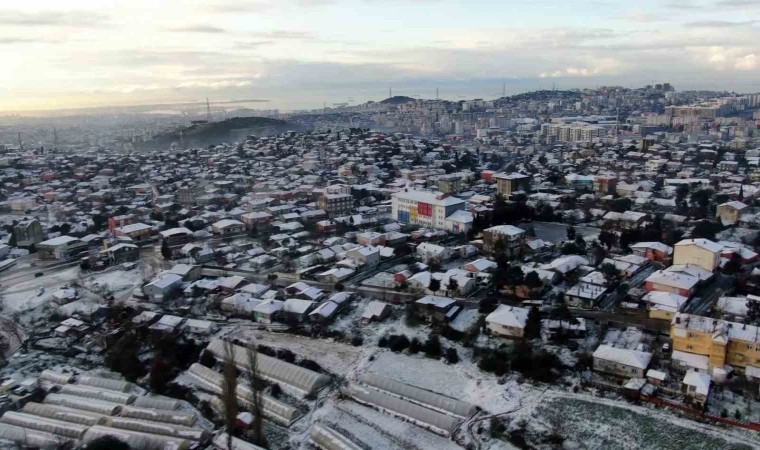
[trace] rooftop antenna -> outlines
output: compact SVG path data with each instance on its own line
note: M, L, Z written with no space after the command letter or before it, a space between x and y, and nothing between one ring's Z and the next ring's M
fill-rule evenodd
M211 122L211 114L210 105L208 97L206 97L207 114L207 122Z
M53 129L54 135L54 151L57 151L58 136L57 135L57 130L54 126L54 131Z

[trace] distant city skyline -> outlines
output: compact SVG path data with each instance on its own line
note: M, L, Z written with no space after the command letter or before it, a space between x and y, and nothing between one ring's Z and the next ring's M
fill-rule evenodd
M438 87L441 99L497 98L505 82L507 95L543 88L591 88L601 85L639 86L670 81L678 90L702 89L760 92L760 20L760 0L646 1L628 5L613 1L591 0L568 3L554 0L538 3L476 0L465 2L438 0L276 0L164 1L132 0L128 2L94 0L29 0L0 10L0 55L5 68L0 73L0 114L22 111L205 101L206 96L217 102L246 98L267 99L261 109L309 109L353 100L352 104L385 98L391 85L395 94L433 98Z

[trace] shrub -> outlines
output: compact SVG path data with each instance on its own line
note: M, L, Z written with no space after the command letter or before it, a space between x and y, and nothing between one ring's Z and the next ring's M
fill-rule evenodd
M390 335L388 342L388 346L392 352L401 352L405 350L405 349L409 347L410 343L409 339L404 335Z
M363 338L359 335L353 335L350 341L351 345L358 347L363 345Z
M279 398L282 393L282 389L279 384L276 383L271 386L270 395L275 399Z
M300 366L313 371L321 373L323 370L321 366L317 363L312 360L307 359L303 359L297 364Z
M214 367L216 363L216 359L213 354L209 351L208 350L204 350L201 354L199 362L202 365L209 368L213 368Z
M276 355L277 358L290 363L294 363L296 359L296 358L295 354L291 351L287 349L278 349Z
M382 348L386 348L388 345L388 339L386 336L382 336L379 340L378 343L378 347Z
M440 340L437 335L433 334L426 341L423 347L424 352L427 357L437 359L441 357L442 350Z
M130 450L131 448L128 444L117 438L112 436L103 436L94 440L87 445L87 450Z
M272 348L264 345L259 344L258 346L257 344L257 349L258 353L264 354L264 355L272 357L276 357L277 356L277 352Z
M421 349L421 344L419 340L415 337L410 342L409 349L409 353L412 354L417 354Z
M446 359L449 364L455 364L459 362L459 359L458 354L455 348L451 347L446 349L445 354Z

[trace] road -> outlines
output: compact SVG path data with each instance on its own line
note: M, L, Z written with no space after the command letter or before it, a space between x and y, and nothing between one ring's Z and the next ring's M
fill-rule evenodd
M641 286L652 273L661 268L659 264L653 263L636 273L628 280L624 282L631 288L637 287ZM620 294L615 289L606 296L600 303L598 308L605 311L614 311L619 302Z
M735 277L725 275L717 273L714 280L707 286L702 289L700 297L694 297L685 304L684 308L684 312L691 314L704 315L715 305L721 296L730 291L735 283Z

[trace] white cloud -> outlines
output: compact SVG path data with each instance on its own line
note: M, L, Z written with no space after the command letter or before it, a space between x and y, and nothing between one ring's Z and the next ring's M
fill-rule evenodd
M760 59L754 54L749 54L737 59L734 65L734 69L745 71L749 71L757 69L760 67Z

